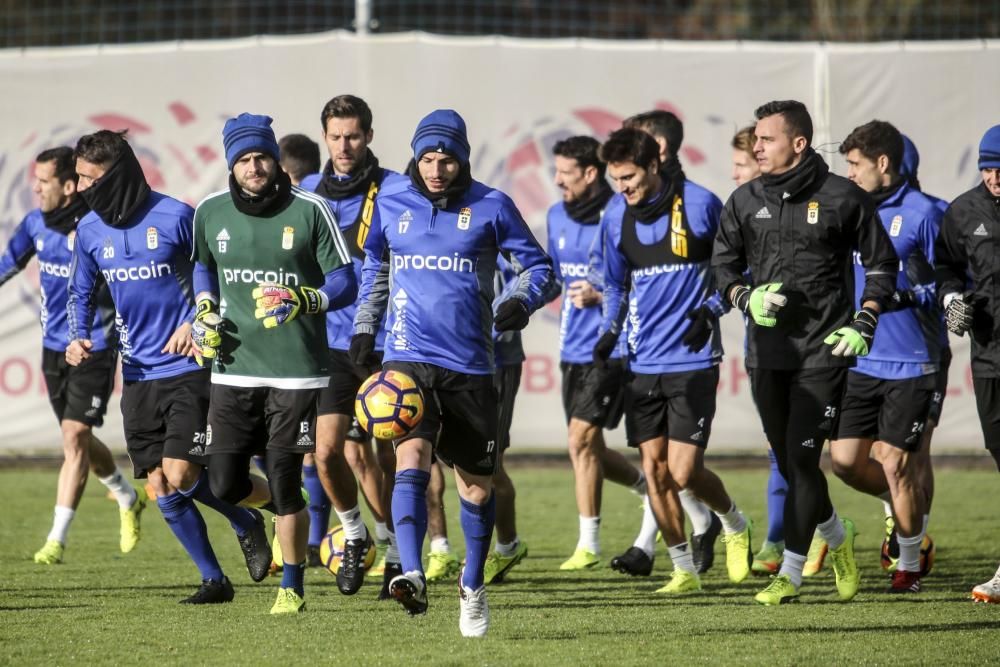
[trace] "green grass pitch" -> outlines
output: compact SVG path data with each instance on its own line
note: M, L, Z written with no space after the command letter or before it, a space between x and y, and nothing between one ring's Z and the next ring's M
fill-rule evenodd
M70 533L64 564L49 567L32 564L31 555L43 543L50 524L56 478L55 470L0 470L0 544L4 565L0 595L0 664L235 665L420 664L475 665L789 664L808 665L869 664L987 664L997 660L996 639L1000 626L1000 605L976 605L969 600L971 587L991 577L998 563L996 501L1000 478L985 463L978 471L939 471L931 532L938 545L936 566L919 595L899 597L882 593L887 581L877 562L882 527L880 503L828 478L838 512L857 521L862 590L852 603L838 601L829 569L804 584L801 604L764 609L751 601L764 580L729 584L721 560L704 579L704 593L671 600L652 594L663 583L670 566L661 544L652 578L629 579L606 568L608 559L630 545L641 515L639 498L620 488L606 485L602 529L603 568L585 573L560 573L557 566L575 547L577 523L568 461L562 468L514 467L511 474L518 488L519 530L530 546L530 557L508 575L508 582L488 589L493 622L486 640L463 640L457 628L458 604L455 582L431 583L429 614L411 619L393 602L377 602L378 586L370 580L353 598L340 595L331 574L311 569L306 576L308 612L293 618L268 616L279 580L249 581L234 534L220 516L204 511L218 554L237 591L232 604L191 608L176 602L196 589L198 575L152 505L143 517L143 538L133 554L118 553L117 508L92 479ZM757 523L756 548L764 529L764 471L723 470L720 474L735 498ZM454 485L449 480L450 538L462 552Z

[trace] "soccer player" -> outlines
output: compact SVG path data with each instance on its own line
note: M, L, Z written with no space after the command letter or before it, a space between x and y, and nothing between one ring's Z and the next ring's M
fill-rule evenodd
M576 136L557 142L554 147L555 182L562 192L562 200L549 209L547 217L548 252L554 263L562 293L560 325L560 359L563 405L568 428L568 448L574 472L576 501L579 517L579 539L573 555L559 566L561 570L580 570L595 567L600 561L599 532L603 481L606 477L645 496L645 476L619 453L606 447L602 429L616 427L622 415L627 365L624 338L602 369L593 364L592 350L597 339L601 315L603 269L600 218L613 193L605 178L605 166L598 156L599 142L591 137ZM643 570L643 564L630 564L638 555L626 553L620 567L612 559L612 567ZM655 526L649 542L650 551L655 541ZM647 557L640 548L638 558Z
M140 517L147 500L143 490L134 488L123 478L108 447L93 434L92 429L102 424L113 384L116 362L113 307L105 284L99 284L92 327L93 354L86 364L76 368L67 365L64 356L69 339L66 312L69 276L77 225L89 209L76 190L77 179L72 149L67 146L44 150L35 159L33 191L39 199L39 207L28 214L15 229L0 260L0 286L24 269L33 256L38 256L41 298L40 311L43 350L42 367L50 402L61 428L64 458L59 474L53 523L45 544L33 557L37 564L61 563L69 529L84 490L89 469L114 494L120 509L120 549L124 554L132 551L140 538Z
M766 435L789 487L785 505L785 546L780 572L754 599L768 606L797 600L808 547L817 526L830 551L840 597L847 601L856 595L860 578L854 558L855 524L838 517L830 501L825 477L818 466L823 444L834 428L848 368L857 356L867 354L883 304L894 294L898 261L869 196L846 179L830 173L825 161L811 148L812 121L804 105L796 100L765 103L757 111L755 154L763 175L735 190L725 207L711 260L721 291L731 304L748 315L747 358L751 387ZM852 306L850 260L856 249L866 271L861 310L855 314Z
M124 383L121 401L127 449L137 478L147 477L157 496L157 504L171 529L200 571L203 582L197 592L181 602L192 604L223 603L233 600L234 590L216 558L195 500L225 515L236 532L251 576L256 582L266 576L271 557L261 513L224 502L212 493L204 471L209 378L191 356L191 320L195 311L190 256L192 210L188 205L151 190L134 153L122 133L103 130L80 138L75 150L78 191L92 211L78 223L67 307L70 342L64 354L69 365L86 366L96 351L92 328L94 296L101 281L107 283L114 304Z
M278 142L279 148L280 166L289 176L292 185L299 186L302 180L309 175L319 172L321 164L320 151L318 144L308 137L302 134L290 134L282 137Z
M356 306L352 305L327 312L326 325L331 371L329 385L320 392L317 415L316 468L305 467L306 482L310 492L330 497L345 534L345 549L337 576L338 587L344 594L353 594L361 587L365 575L363 564L368 550L378 544L384 554L382 599L388 599L388 582L400 572L395 536L389 529L388 507L390 496L385 493L384 476L391 480L393 466L384 471L379 462L392 463L391 443L379 442L379 459L373 452L370 436L361 429L354 415L354 404L358 389L366 378L379 367L380 358L369 366L356 366L348 355ZM387 183L403 177L383 167L369 146L374 138L372 111L364 100L352 95L339 95L326 102L320 117L324 140L330 156L322 172L305 177L301 187L327 199L337 219L351 256L356 278L360 282L364 240L371 225L375 198ZM374 543L359 511L356 475L375 521ZM310 523L309 544L317 547L327 529L324 521ZM384 330L379 329L376 345L380 352L384 342Z
M738 187L758 177L761 173L753 152L753 148L756 138L753 124L740 129L733 137L731 141L733 170L732 177Z
M1000 469L1000 338L997 332L997 324L1000 320L1000 307L994 293L996 250L992 239L1000 235L1000 125L995 125L985 132L979 144L978 161L982 182L955 199L945 212L935 250L935 271L938 298L945 311L945 318L948 330L957 335L970 334L972 375L977 407L986 447ZM1000 604L1000 568L992 579L975 587L972 593L973 599Z
M674 113L663 110L654 110L633 116L624 120L623 127L639 129L651 135L658 145L661 177L669 182L679 170L683 174L679 159L679 153L683 140L683 123ZM690 489L681 488L679 492L680 501L692 524L692 531L689 543L696 570L699 574L707 572L713 566L715 541L722 529L719 519ZM648 506L644 511L643 526L636 541L648 544L655 532L652 527L656 523ZM715 196L708 198L702 198L697 202L684 201L684 206L690 215L718 218L718 212L712 210L692 211L694 205L714 205Z
M453 465L461 503L460 518L466 542L466 564L460 579L460 630L464 636L485 636L490 622L483 571L494 526L495 504L491 481L498 462L496 395L491 381L494 370L492 331L518 330L527 325L530 313L541 306L552 276L551 264L509 197L472 179L465 122L454 110L436 110L420 120L411 143L413 158L406 172L410 180L387 187L376 201L376 216L365 244L366 259L351 354L356 364L370 363L375 346L375 334L390 303L383 367L410 374L424 390L425 414L415 430L396 443L397 469L392 501L392 513L404 572L390 581L390 593L411 614L423 614L427 608L426 585L420 556L427 525L426 493L432 454ZM493 278L499 251L522 267L516 291L493 311Z
M269 117L244 113L225 122L222 145L231 171L228 190L210 195L197 206L194 222L194 258L198 316L193 337L201 356L215 361L212 366L208 450L211 487L219 497L234 503L252 504L268 500L268 493L254 489L248 467L253 454L265 449L269 494L277 515L276 530L283 560L282 581L271 614L296 613L305 609L304 584L309 519L300 488L304 453L314 452L316 401L320 389L329 384L329 358L325 332L325 312L352 304L356 294L356 282L346 245L326 200L291 185L289 178L278 166L279 150Z
M866 356L859 358L855 367L848 372L836 435L830 446L834 472L850 486L884 500L889 524L895 527L900 560L889 587L891 593L919 592L921 583L920 550L926 534L928 490L922 485L927 476L921 469L922 461L929 465L929 455L918 459L918 451L931 445L926 435L937 421L944 388L938 374L942 348L948 346L942 319L934 294L932 261L942 213L935 203L908 184L898 171L904 153L902 135L891 123L875 120L855 128L839 146L848 164L847 177L871 195L903 269L899 272L895 294L879 321L879 334ZM863 268L855 262L855 295L860 300L865 281Z
M628 127L615 131L601 147L601 156L620 194L611 200L604 214L604 314L592 358L597 365L605 363L616 346L626 318L631 377L626 390L625 416L628 443L639 449L647 482L650 505L675 567L670 581L656 592L674 595L701 589L700 579L686 539L678 490L688 488L712 507L726 532L727 569L730 579L737 583L749 576L751 524L729 497L720 479L704 466L704 453L711 431L722 350L717 318L724 311L709 270L712 238L716 230L721 202L705 189L687 181L676 159L661 171L656 141L644 131Z

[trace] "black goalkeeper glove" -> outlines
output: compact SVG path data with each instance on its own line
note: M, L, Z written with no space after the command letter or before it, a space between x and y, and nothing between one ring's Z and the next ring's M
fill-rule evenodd
M526 305L520 298L512 297L501 303L497 308L494 320L494 326L497 331L501 331L522 330L528 323L530 314Z
M367 369L371 367L375 361L374 348L375 350L375 336L367 333L359 333L352 336L348 354L351 360L356 366Z
M958 336L962 336L972 328L974 317L975 306L972 299L973 295L973 291L968 291L961 295L955 294L950 300L945 311L945 321L948 330Z
M688 312L686 318L692 322L682 339L682 343L693 353L700 351L708 342L713 332L717 316L708 306L703 305Z
M593 362L596 367L604 370L607 366L607 361L617 344L618 334L608 331L600 337L593 350Z

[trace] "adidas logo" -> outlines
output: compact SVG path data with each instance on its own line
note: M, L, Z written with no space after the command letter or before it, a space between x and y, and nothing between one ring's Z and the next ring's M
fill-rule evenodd
M803 447L810 448L814 448L815 446L813 437L801 443L802 448Z
M313 442L311 438L308 434L302 434L298 439L296 444L300 447L309 447L313 446Z
M755 215L755 219L771 219L772 217L766 205L760 209Z
M204 456L205 454L203 447L201 445L197 445L188 450L188 455L193 456Z
M220 231L216 238L217 241L226 241L230 240L230 236L227 230L225 228Z
M988 233L984 225L985 224L980 224L977 228L973 233L973 235L978 236L988 236Z
M701 442L703 439L703 431L699 431L690 436L690 440L694 441L695 442Z

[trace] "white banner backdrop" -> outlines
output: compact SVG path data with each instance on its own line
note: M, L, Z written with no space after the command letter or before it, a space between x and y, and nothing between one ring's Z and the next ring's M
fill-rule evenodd
M653 108L672 109L686 122L681 157L688 177L726 198L732 189L729 142L734 131L752 120L753 108L771 99L802 99L813 112L818 147L827 149L832 168L842 173L845 165L829 142L841 140L853 127L876 117L892 121L916 141L922 152L921 180L928 191L950 199L977 180L975 153L982 131L1000 121L1000 70L985 66L999 55L1000 42L839 46L809 44L534 41L499 38L448 38L409 34L362 38L340 32L308 37L0 52L0 79L5 95L0 111L0 241L5 243L24 214L36 205L30 190L31 161L43 148L73 144L80 135L102 128L127 129L153 188L192 203L225 184L220 131L225 118L243 111L270 114L278 135L301 131L321 142L320 111L328 98L347 91L365 97L375 112L375 151L384 165L401 170L409 157L409 141L418 119L433 108L454 107L466 118L473 150L473 176L512 195L543 243L545 211L559 196L552 182L551 145L557 140L577 133L605 137L626 115ZM40 371L37 272L34 262L0 291L0 452L59 448L59 432L49 408ZM556 305L537 314L525 335L528 356L511 438L517 446L560 447L566 436L559 396ZM733 314L723 322L726 351L711 450L759 449L764 441L743 370L742 322ZM968 372L968 349L958 340L947 407L935 448L974 450L982 446ZM116 402L99 436L116 447L124 446ZM609 440L623 443L621 428Z

